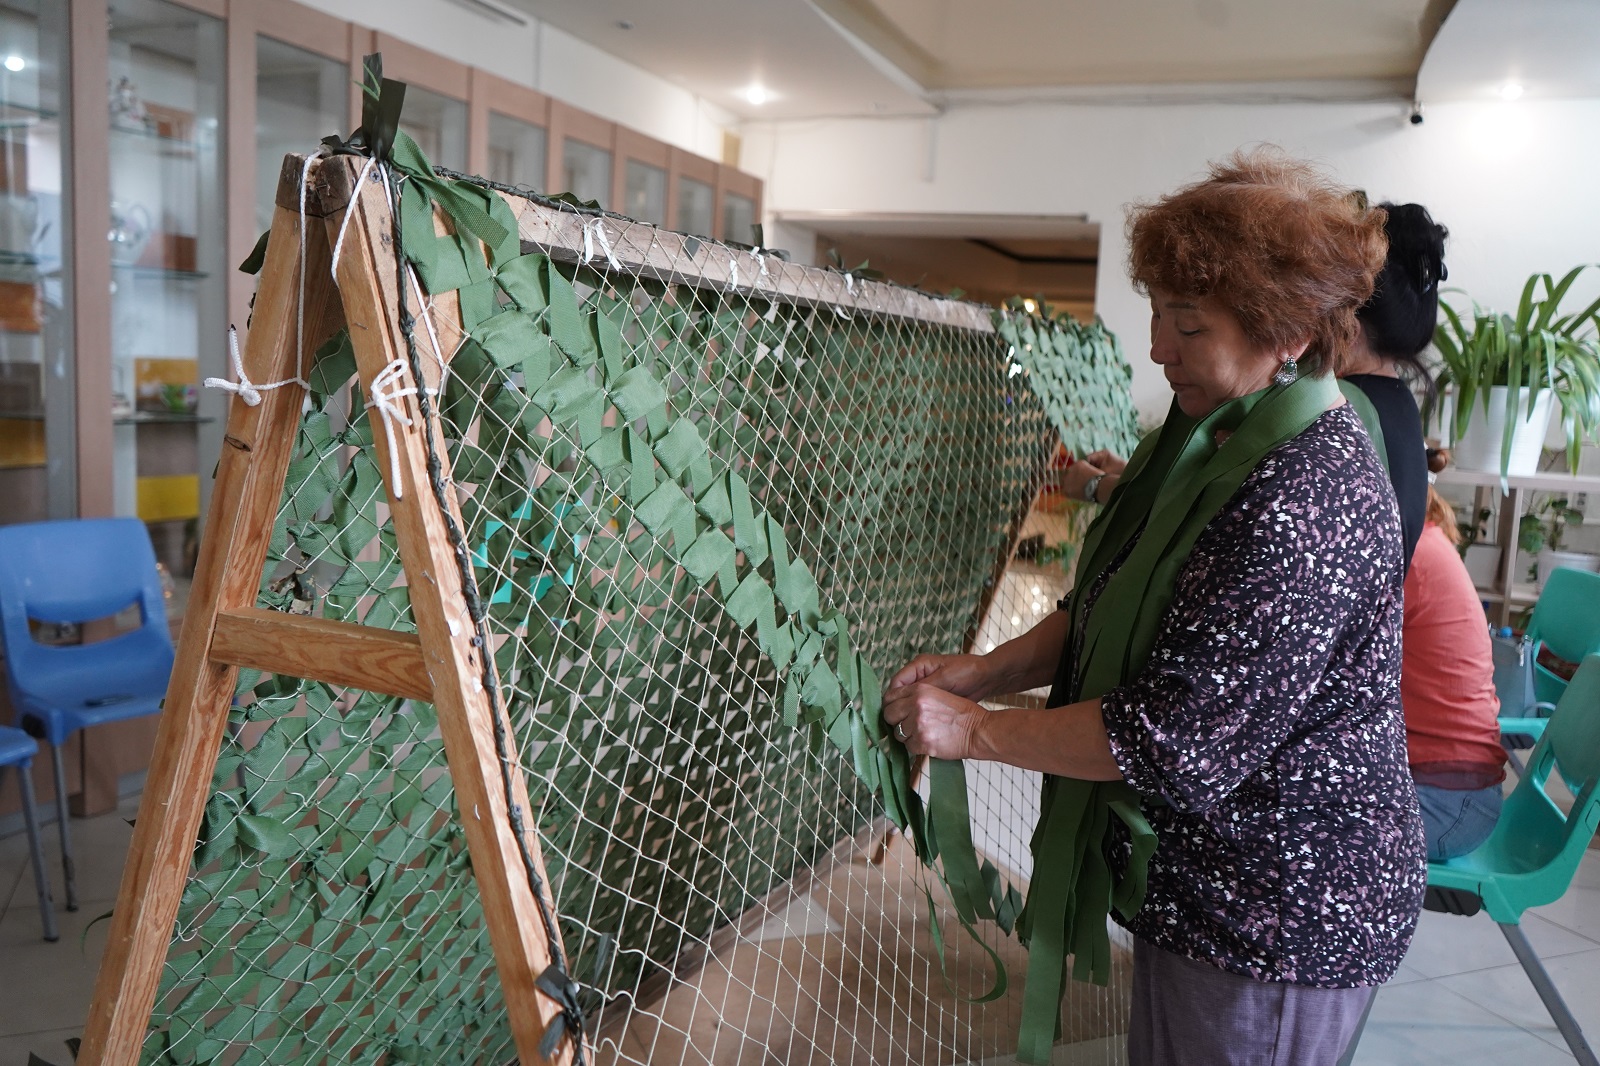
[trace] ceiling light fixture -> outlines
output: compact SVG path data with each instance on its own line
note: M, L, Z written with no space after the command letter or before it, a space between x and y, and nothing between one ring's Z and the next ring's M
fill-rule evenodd
M496 0L450 0L458 6L465 8L485 17L523 27L530 26L530 20L525 14Z
M753 84L741 92L745 99L754 106L762 106L773 98L772 94L760 84Z
M6 70L13 72L20 72L25 69L26 63L22 56L14 55L9 55L4 58L3 64Z
M1024 298L1023 303L1024 309L1027 313L1032 314L1037 312L1037 306L1036 301L1031 298Z
M1502 100L1509 102L1519 99L1524 94L1524 87L1519 83L1513 81L1505 84L1500 90L1500 96Z

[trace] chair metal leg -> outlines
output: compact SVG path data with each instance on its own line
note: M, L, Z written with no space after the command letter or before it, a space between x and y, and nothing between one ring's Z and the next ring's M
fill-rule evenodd
M68 802L63 757L59 746L51 745L56 791L56 802L58 817L58 826L62 850L62 860L65 883L65 909L70 912L78 909L75 880L75 865L71 847L68 820Z
M1582 1031L1519 925L1507 923L1498 923L1503 933L1580 1066L1600 1066L1600 1061L1590 1047Z
M1516 750L1507 746L1503 746L1506 754L1508 765L1517 778L1521 778L1525 773L1525 767L1522 758L1518 755Z
M56 941L59 937L41 845L35 794L29 765L23 764L16 767L24 817L44 937L46 941Z

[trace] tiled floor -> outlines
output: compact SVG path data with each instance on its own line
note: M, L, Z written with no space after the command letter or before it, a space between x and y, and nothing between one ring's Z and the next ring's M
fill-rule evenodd
M1573 1061L1564 1043L1497 928L1484 916L1465 918L1425 913L1412 949L1395 980L1380 992L1356 1060L1362 1066L1475 1066L1492 1063L1532 1066ZM118 813L72 823L82 903L76 914L60 914L62 939L53 944L42 941L23 835L0 839L0 1066L26 1066L30 1051L55 1064L71 1061L63 1040L80 1034L107 925L93 923L114 901L135 807L131 801ZM1557 903L1526 915L1526 933L1592 1041L1600 1042L1600 851L1590 850L1568 895ZM1116 1062L1107 1045L1098 1042L1091 1057L1069 1057L1072 1062ZM47 857L58 863L53 825L45 833ZM57 864L50 870L59 898L60 872Z

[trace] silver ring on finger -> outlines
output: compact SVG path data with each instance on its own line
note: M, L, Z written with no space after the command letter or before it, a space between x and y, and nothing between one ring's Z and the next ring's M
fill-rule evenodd
M895 730L896 734L901 741L909 741L909 736L904 729L903 723L897 723Z

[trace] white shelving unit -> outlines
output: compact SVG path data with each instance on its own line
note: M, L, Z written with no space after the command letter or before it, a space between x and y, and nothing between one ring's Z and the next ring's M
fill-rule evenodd
M1600 477L1552 472L1502 478L1495 472L1460 470L1452 467L1437 475L1437 484L1467 486L1475 490L1474 513L1487 505L1490 494L1499 494L1497 545L1499 553L1493 584L1478 589L1481 598L1493 604L1489 617L1497 625L1508 625L1514 609L1531 605L1537 600L1538 590L1534 585L1514 581L1517 559L1517 528L1529 492L1551 492L1572 495L1579 493L1600 493Z

